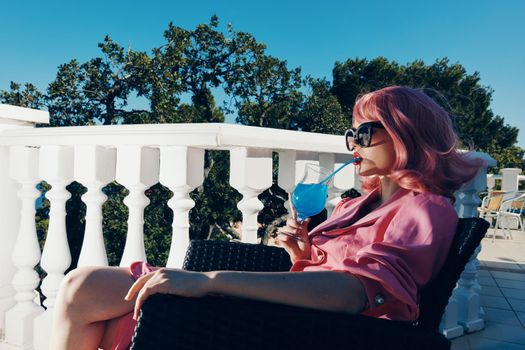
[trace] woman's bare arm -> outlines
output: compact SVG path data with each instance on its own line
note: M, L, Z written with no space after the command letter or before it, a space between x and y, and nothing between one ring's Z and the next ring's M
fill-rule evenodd
M361 284L356 277L346 273L330 271L302 272L247 272L225 271L215 271L206 273L210 277L209 293L215 293L258 300L323 310L353 313L360 313L366 305L366 294Z
M363 310L366 304L366 294L358 279L352 275L342 272L327 271L305 272L242 272L228 271L194 272L177 269L161 268L153 273L143 276L136 280L129 290L124 300L131 300L136 296L134 312L134 318L137 319L143 303L150 295L158 293L167 294L174 294L189 297L200 297L210 294L219 294L323 310L353 313L358 313Z

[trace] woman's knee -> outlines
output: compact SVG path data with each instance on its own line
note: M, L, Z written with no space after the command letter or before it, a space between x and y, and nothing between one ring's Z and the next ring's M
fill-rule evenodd
M91 267L81 267L70 271L64 278L60 288L61 302L69 307L82 307L83 302L94 299L92 298L97 295L97 289L99 289L103 286L98 286L97 283L96 273L99 268Z

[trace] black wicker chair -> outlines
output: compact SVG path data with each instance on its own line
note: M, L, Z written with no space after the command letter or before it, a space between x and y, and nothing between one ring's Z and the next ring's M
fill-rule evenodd
M488 224L485 220L475 218L471 219L460 219L456 235L444 266L438 275L423 291L420 302L420 316L416 324L309 309L258 301L220 296L211 296L203 298L188 298L170 295L156 295L149 298L143 307L132 343L132 350L173 349L284 349L309 348L373 349L450 349L451 342L438 332L438 328L444 309L462 271L486 232ZM228 270L257 271L286 271L290 268L289 256L280 248L257 245L211 241L193 241L187 253L184 268L195 271Z

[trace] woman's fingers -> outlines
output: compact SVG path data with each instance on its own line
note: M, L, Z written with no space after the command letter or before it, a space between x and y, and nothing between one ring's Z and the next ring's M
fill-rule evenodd
M286 222L286 226L287 226L294 229L301 229L302 227L301 223L297 222L294 218L288 218Z
M168 289L166 284L170 281L167 279L158 272L154 272L156 273L149 274L150 278L142 286L142 287L138 293L135 303L133 318L137 321L141 309L143 304L147 299L151 295L159 293L167 293Z
M278 235L277 238L279 241L279 245L284 248L287 252L292 258L293 260L300 252L300 250L298 246L297 241L288 236L284 235Z
M133 317L134 320L138 320L140 310L145 300L152 294L152 288L150 287L143 287L138 294L135 304L134 310Z
M137 293L141 290L145 283L146 283L153 277L154 273L149 273L149 274L142 276L136 280L132 286L130 288L124 299L128 301L132 300Z

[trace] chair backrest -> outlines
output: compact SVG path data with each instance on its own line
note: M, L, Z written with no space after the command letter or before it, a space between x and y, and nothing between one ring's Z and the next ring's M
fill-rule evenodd
M521 214L523 212L525 205L525 194L521 194L516 198L513 199L510 206L509 210L512 212Z
M482 240L489 226L488 222L479 218L465 218L459 220L455 236L444 264L437 276L423 289L420 300L420 315L417 323L417 327L432 330L438 330L440 322L449 299L456 284L467 263Z
M498 195L490 198L487 206L487 210L492 211L498 211L500 208L501 204L503 200L503 195Z

